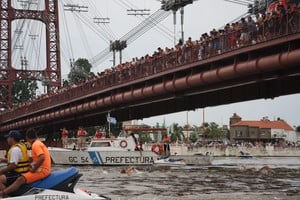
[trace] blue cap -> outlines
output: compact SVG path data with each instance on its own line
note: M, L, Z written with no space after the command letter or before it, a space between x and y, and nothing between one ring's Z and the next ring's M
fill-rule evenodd
M16 141L20 141L21 139L21 135L19 131L17 130L11 130L6 136L6 138L10 137L15 139Z

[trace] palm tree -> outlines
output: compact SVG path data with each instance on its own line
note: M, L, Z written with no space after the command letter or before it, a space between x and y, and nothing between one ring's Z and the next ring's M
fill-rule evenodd
M219 125L214 122L211 122L207 128L206 129L206 133L208 137L214 139L214 140L218 140L226 137L226 133L223 129L219 127Z
M184 128L180 126L179 125L178 123L174 123L173 126L173 133L171 135L171 142L183 141L185 138L184 134L183 133Z

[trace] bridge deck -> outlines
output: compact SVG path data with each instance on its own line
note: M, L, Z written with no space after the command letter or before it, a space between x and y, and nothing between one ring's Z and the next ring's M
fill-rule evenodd
M155 55L150 59L134 64L124 64L122 69L114 72L108 71L78 85L64 88L55 94L49 94L38 99L14 108L0 115L1 132L14 128L24 128L32 126L46 126L65 123L72 127L70 122L75 121L79 123L93 124L104 120L105 112L110 111L115 112L120 120L148 117L157 114L173 112L200 107L234 102L258 98L269 98L299 92L299 87L294 87L299 83L300 45L300 24L293 24L293 26L286 26L286 31L278 32L267 36L263 33L263 37L260 41L256 35L250 38L249 42L232 46L228 43L237 32L221 35L205 43L195 43L190 46L183 46L180 52L175 50L168 53ZM214 43L218 43L222 48L210 48ZM273 92L267 89L275 85ZM248 95L242 90L248 88ZM258 94L257 89L261 90Z

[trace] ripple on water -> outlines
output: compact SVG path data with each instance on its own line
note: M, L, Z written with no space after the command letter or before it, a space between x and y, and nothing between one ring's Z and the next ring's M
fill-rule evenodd
M125 167L78 167L83 176L77 184L81 187L87 188L92 191L106 195L114 199L133 199L137 200L142 199L161 200L169 199L173 200L182 199L249 199L292 199L300 199L300 166L299 157L296 163L299 162L298 167L294 164L279 167L279 163L293 163L295 159L290 160L286 159L273 160L268 158L266 163L274 163L270 166L274 172L271 174L261 174L258 170L263 166L262 159L258 159L259 164L255 165L254 161L248 165L244 163L242 169L239 163L234 159L231 165L224 166L219 159L217 165L202 167L185 167L181 168L175 167L160 168L150 167L138 167L138 172L129 176L119 172ZM53 168L61 168L61 166L57 166ZM227 158L225 162L229 162Z

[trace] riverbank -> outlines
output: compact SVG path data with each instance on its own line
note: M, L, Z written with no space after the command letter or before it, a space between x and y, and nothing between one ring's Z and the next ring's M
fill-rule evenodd
M211 152L214 156L221 157L232 157L239 156L241 151L246 154L248 154L257 157L300 157L300 147L287 147L283 148L279 147L276 147L269 145L265 147L241 147L243 146L235 147L229 146L207 147L195 147L183 145L171 145L171 153L174 154L179 154L183 155L190 154L201 153L205 154L207 152Z
M192 155L197 153L201 153L204 154L208 152L212 153L215 157L234 157L239 156L241 151L246 154L248 154L255 157L300 157L300 147L285 147L285 148L270 146L271 145L264 147L243 147L241 146L237 147L227 146L221 147L223 146L213 147L194 147L188 146L184 144L180 145L173 144L170 146L171 154L173 155L177 154L182 155ZM0 150L0 158L3 158L5 156L6 152L5 150ZM145 144L144 149L150 150L152 146L153 145L146 145Z

